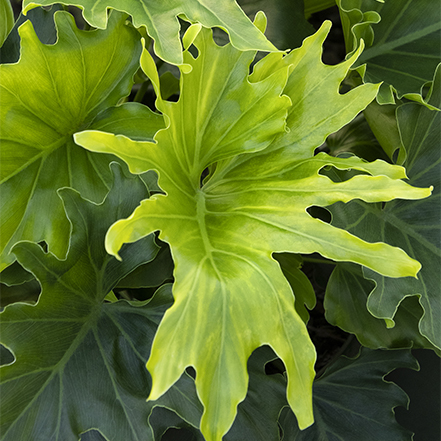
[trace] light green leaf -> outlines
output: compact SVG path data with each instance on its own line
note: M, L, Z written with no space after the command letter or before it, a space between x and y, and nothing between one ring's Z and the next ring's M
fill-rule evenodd
M43 0L39 1L25 0L23 7L24 13L36 6L47 6L55 3L70 4L80 7L83 11L84 18L90 25L100 29L105 29L107 25L107 10L111 8L128 13L132 16L134 27L145 26L149 35L154 41L154 50L159 57L170 63L178 65L183 65L182 50L179 35L180 26L177 17L179 16L193 23L198 22L207 27L219 27L229 33L232 44L240 50L253 50L272 51L277 50L250 21L234 0L206 0L202 2L198 0L169 0L165 2L153 3L147 0L109 0L104 3L98 0L83 0L65 1Z
M157 325L164 311L171 304L171 291L159 293L150 301L134 305L126 302L103 303L104 299L118 281L138 266L154 258L158 249L152 236L123 250L124 262L119 262L105 252L103 245L106 229L119 217L129 214L148 193L139 177L125 178L118 164L112 164L115 182L105 201L98 205L83 199L75 190L64 188L59 191L73 226L71 244L66 260L60 260L51 253L46 253L36 244L22 241L12 249L21 264L35 275L42 287L42 293L36 306L19 303L8 306L1 315L0 341L15 354L16 362L0 369L1 398L1 441L31 440L35 439L77 441L83 431L97 427L110 439L135 441L149 439L148 410L145 400L151 383L145 364Z
M1 65L0 107L1 177L1 269L13 262L13 255L7 253L18 240L46 241L51 251L61 258L66 254L70 231L70 226L55 190L65 186L73 186L89 199L100 202L108 190L111 180L110 171L108 167L111 158L86 152L73 143L72 134L79 129L88 127L99 112L113 105L130 92L132 77L138 67L140 50L137 32L124 25L124 16L117 13L112 14L108 30L87 32L77 30L72 15L59 11L55 15L58 32L58 42L54 45L44 45L38 39L29 20L20 27L22 43L22 54L18 63ZM154 129L157 130L157 119L153 117ZM152 122L144 118L145 126ZM98 127L103 127L102 118Z
M113 153L127 161L132 172L141 173L153 168L159 175L159 184L166 194L158 194L143 202L129 218L115 223L106 235L106 249L115 256L123 243L135 241L154 231L160 230L160 238L169 243L175 264L174 305L166 313L158 329L147 366L154 379L150 399L157 399L174 384L189 364L197 370L196 387L205 410L201 420L201 430L207 441L219 441L233 423L238 403L246 397L248 379L246 363L254 348L268 344L285 363L288 379L288 400L303 429L312 423L311 390L315 352L303 322L294 307L293 293L271 252L320 253L329 258L359 262L392 277L415 276L420 265L400 250L380 243L370 244L309 216L305 208L358 198L373 202L397 198L419 198L428 196L431 190L413 188L398 179L405 178L404 169L379 161L369 164L357 158L341 159L322 154L313 157L314 150L328 134L346 124L375 97L377 86L365 85L341 96L337 88L356 58L334 67L324 66L320 59L322 44L329 29L328 22L300 48L283 59L279 54L262 59L252 76L248 78L248 66L254 54L238 52L230 45L219 47L215 45L209 31L201 30L194 43L198 50L197 59L185 51L185 62L192 65L192 72L182 75L181 96L176 104L160 99L159 81L153 62L145 50L140 62L157 91L157 106L164 114L169 125L155 135L155 143L132 141L128 138L95 131L86 131L75 135L75 141L93 151ZM362 170L375 176L357 176L338 185L318 172L327 165ZM283 130L289 98L279 96L283 89L292 101L287 120L287 130ZM211 173L201 182L201 176L207 167ZM285 89L287 70L291 72Z
M422 89L425 83L431 80L436 67L440 61L441 47L441 10L438 0L427 0L423 2L417 2L410 0L400 1L388 1L381 3L371 0L336 0L340 8L346 43L348 51L356 50L362 38L368 47L359 58L357 65L367 64L366 69L359 69L365 81L372 82L384 81L377 99L380 104L395 103L394 92L398 98L405 97L423 103Z
M398 306L405 297L414 295L418 297L424 312L419 324L419 331L436 347L441 348L441 304L440 297L441 275L439 269L441 265L440 211L441 161L439 153L441 116L440 112L430 110L416 103L408 103L398 108L397 113L398 124L403 144L407 152L405 164L410 184L421 187L433 185L434 189L433 195L428 199L416 202L401 200L388 203L383 207L378 205L367 205L358 200L346 205L337 204L329 208L333 215L333 224L341 228L345 228L369 241L381 240L395 246L401 246L408 254L421 262L422 268L417 279L409 277L397 280L380 276L367 269L363 269L365 277L375 282L375 287L368 299L367 308L375 317L393 321ZM441 105L441 68L438 68L434 79L434 86L428 102L437 107Z
M12 29L14 25L15 20L14 19L14 15L12 7L10 0L0 0L0 45L1 47Z
M268 376L265 372L265 365L276 358L271 350L267 346L258 349L252 354L247 363L250 380L249 388L247 396L243 402L239 404L237 417L232 427L224 437L224 441L279 441L279 428L277 422L281 410L286 404L286 382L280 374ZM203 439L198 429L203 410L203 408L198 398L193 378L186 372L170 390L155 402L149 402L152 409L149 421L156 436L160 440L158 435L164 431L164 423L168 420L170 426L170 410L175 414L174 426L189 428L197 440ZM168 413L163 410L169 409ZM167 415L167 419L163 418Z
M314 412L316 416L316 421L314 425L303 431L299 430L295 417L289 409L284 410L279 421L284 433L283 441L305 441L318 440L322 441L347 440L372 441L373 440L408 441L412 440L412 434L397 423L394 413L394 408L398 406L408 407L408 398L404 391L392 382L384 381L384 377L396 368L409 368L418 370L418 364L409 351L373 351L363 348L360 355L354 358L341 357L329 367L321 377L314 382Z

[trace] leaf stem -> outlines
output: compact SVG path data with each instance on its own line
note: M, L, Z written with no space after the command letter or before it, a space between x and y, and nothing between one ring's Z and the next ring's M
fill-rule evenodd
M150 82L148 79L147 81L143 82L140 87L135 96L133 101L136 102L142 102L144 96L148 89Z

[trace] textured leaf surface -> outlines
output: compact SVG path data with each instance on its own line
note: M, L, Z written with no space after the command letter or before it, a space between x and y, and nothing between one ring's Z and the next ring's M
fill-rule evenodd
M183 63L181 44L179 38L179 31L180 27L177 17L182 15L191 22L198 22L207 27L219 27L228 32L233 45L241 50L252 50L272 51L276 49L257 28L255 28L234 0L170 0L166 2L145 0L109 0L105 2L98 0L75 0L71 2L62 1L61 4L71 4L81 8L85 19L89 24L97 28L105 29L107 25L107 10L111 8L128 13L133 17L133 22L136 27L145 26L148 33L155 41L154 50L159 57L170 63L179 65ZM24 13L36 6L47 6L58 2L51 0L35 1L25 0L23 7Z
M397 307L406 296L418 295L424 314L419 325L420 332L435 346L441 348L441 306L440 297L441 275L439 269L441 265L440 236L440 191L441 161L439 151L441 143L440 134L441 112L432 111L418 104L408 103L397 110L398 124L404 146L407 153L405 164L410 184L421 187L434 185L433 195L428 199L415 202L401 200L387 203L384 208L378 205L369 205L357 200L346 205L337 204L329 209L333 214L333 224L346 229L370 241L382 240L392 245L401 245L410 255L422 263L422 268L417 279L408 277L397 280L380 276L367 269L363 270L365 277L375 282L375 287L368 299L368 309L375 317L393 320ZM429 102L434 106L441 105L441 69L438 68L434 81L434 86Z
M20 27L22 50L20 61L15 64L1 65L0 107L1 177L1 270L13 261L13 256L8 254L11 247L19 240L46 241L50 250L60 257L66 255L70 227L56 190L65 186L73 186L86 197L97 202L102 200L112 182L109 167L110 158L85 151L73 143L72 135L75 131L88 126L99 112L117 103L119 99L129 93L133 76L139 64L140 46L137 32L124 25L124 16L117 13L113 14L107 31L80 32L76 27L72 16L64 12L56 12L55 17L58 30L58 42L54 45L44 45L38 39L29 20ZM144 118L146 127L149 120Z
M140 178L123 178L120 165L112 164L116 183L107 198L100 206L83 199L72 189L60 190L69 218L73 225L72 240L66 260L59 260L52 254L44 252L36 243L20 242L13 250L21 264L35 275L43 289L37 305L16 304L8 306L1 315L1 342L13 352L17 361L0 369L1 395L1 440L55 440L78 441L81 432L97 426L110 439L145 440L149 433L147 422L148 410L145 400L152 382L144 365L154 333L163 311L171 304L171 295L156 296L150 301L134 306L124 301L110 304L103 303L103 299L119 280L139 265L152 259L158 249L151 236L123 249L124 261L120 262L106 253L103 246L104 236L110 224L120 217L128 214L148 193Z
M380 243L370 244L309 216L306 207L359 198L369 201L388 200L395 197L418 198L428 196L430 190L414 189L398 179L405 177L403 169L380 162L369 164L355 158L344 160L322 154L313 157L313 151L328 135L349 121L374 98L377 86L367 84L344 95L338 95L338 87L355 58L335 67L325 66L320 61L321 48L329 27L329 22L300 48L285 58L278 54L264 58L249 79L247 73L253 54L237 52L231 45L216 47L208 31L201 31L194 43L200 52L196 60L186 51L184 60L194 68L190 74L183 74L181 94L178 104L157 99L157 106L166 116L169 126L155 135L155 143L135 142L125 137L88 130L75 135L76 142L92 150L116 154L128 162L131 171L138 174L153 168L159 173L159 184L167 195L155 195L139 207L130 217L113 225L106 238L106 248L115 255L124 242L133 242L153 231L160 230L160 238L169 243L175 264L174 305L166 313L157 333L147 367L154 377L150 399L157 399L178 379L189 364L197 370L196 387L205 409L200 429L208 441L220 440L234 421L237 404L245 398L248 379L245 362L255 348L267 343L286 364L288 379L288 400L303 428L312 423L311 394L315 353L303 322L295 310L292 292L271 252L319 253L337 260L354 260L391 276L415 275L420 266L400 250ZM317 172L326 165L361 170L377 176L358 176L347 182L336 184ZM147 51L141 57L141 65L154 84L160 98L158 77ZM282 90L292 99L287 120L289 131L283 131L288 98L279 96ZM210 174L201 181L201 175L208 166ZM284 89L288 68L292 71Z
M441 45L441 10L438 0L427 0L423 2L416 2L411 0L378 2L373 0L362 1L356 0L337 0L341 13L347 47L349 51L356 49L362 37L367 43L367 48L360 57L357 64L367 63L367 68L365 74L365 80L371 82L384 81L377 100L381 103L394 103L393 91L397 92L398 97L406 96L422 102L421 89L425 82L431 81L436 67L440 61Z
M408 398L404 391L393 383L384 381L383 377L396 368L404 368L418 369L418 364L408 351L372 351L364 348L359 356L353 359L342 357L332 364L319 379L314 382L314 413L316 417L316 421L314 425L303 431L299 430L294 416L290 410L284 410L279 421L284 432L284 441L319 441L351 440L370 441L374 439L396 441L410 441L412 437L411 433L398 424L395 418L393 409L398 406L408 407Z

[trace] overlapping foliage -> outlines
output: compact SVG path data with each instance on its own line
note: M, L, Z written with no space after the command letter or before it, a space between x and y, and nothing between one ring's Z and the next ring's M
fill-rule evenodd
M170 426L201 440L242 440L319 439L378 432L375 415L380 412L389 437L411 438L394 420L392 408L407 401L401 390L383 381L383 376L398 366L416 368L409 353L364 350L357 359L341 358L314 382L316 353L308 332L308 312L315 304L315 292L300 266L314 252L337 263L324 297L328 321L357 336L362 345L375 349L422 347L440 351L439 252L439 147L440 69L436 70L436 35L440 28L436 12L428 20L392 21L393 5L378 6L372 2L339 2L348 53L347 60L333 67L321 62L322 47L331 25L328 21L290 53L281 53L263 36L267 18L260 12L252 25L235 1L154 3L76 1L88 30L79 30L72 16L60 4L47 11L36 7L55 3L24 1L23 10L31 18L12 33L9 2L0 12L8 30L0 67L2 232L2 292L1 342L11 353L2 348L0 439L32 439L166 439ZM432 41L421 76L406 83L407 65L403 64L397 75L382 75L391 59L379 56L402 46L411 54L427 44ZM286 27L272 27L277 42L297 42L310 33L306 19L295 34L286 39ZM329 395L347 410L347 420L366 416L347 428L326 404ZM226 30L232 43L217 45L208 26ZM309 210L325 206L332 214L332 223L319 219ZM349 377L355 391L351 401L341 392ZM146 104L135 103L154 91L157 101ZM178 27L193 22L182 36L182 51ZM278 365L278 375L268 376L264 369ZM257 50L271 52L256 63ZM407 4L413 18L419 6ZM38 34L48 26L47 40ZM433 76L429 91L421 88ZM304 5L297 3L299 21ZM415 101L403 104L403 96Z

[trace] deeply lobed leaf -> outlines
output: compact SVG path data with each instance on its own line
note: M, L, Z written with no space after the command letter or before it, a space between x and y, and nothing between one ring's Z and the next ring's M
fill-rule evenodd
M341 357L329 366L321 377L314 382L314 412L317 417L314 425L303 431L299 430L295 417L289 409L285 409L282 413L279 421L284 433L284 439L292 441L308 441L312 440L331 441L338 439L369 441L374 439L401 440L411 440L413 436L396 421L393 409L398 406L407 407L409 400L405 392L394 383L384 380L385 376L396 368L408 368L416 370L420 367L409 351L373 351L363 348L356 358Z
M1 65L0 105L1 181L1 270L11 263L15 257L8 251L19 240L46 241L50 250L60 257L66 256L70 227L56 189L72 185L86 197L97 202L102 200L109 188L112 179L108 165L112 158L87 152L75 145L72 140L72 133L87 127L94 127L91 123L101 111L107 111L97 120L96 127L111 131L110 124L114 127L123 112L130 113L130 117L136 117L141 112L144 129L152 128L152 135L161 127L162 119L145 108L141 111L130 106L108 109L130 92L133 76L139 65L140 46L138 33L124 24L125 16L118 13L112 14L107 31L84 32L77 29L73 18L69 13L59 11L55 15L59 41L52 45L41 44L29 20L20 27L22 47L20 60L16 63ZM125 126L128 134L132 135L126 118Z
M357 200L346 205L337 204L329 209L333 212L333 223L340 228L344 228L370 241L381 240L395 246L399 245L422 264L422 269L416 278L408 277L397 280L377 274L366 268L363 269L364 277L373 281L375 286L367 291L369 295L367 302L368 310L375 317L387 320L390 327L394 326L395 315L403 299L408 296L417 296L424 312L422 316L419 307L413 313L419 312L418 327L412 328L413 338L407 330L401 333L401 340L414 341L423 346L441 348L441 310L440 296L441 276L438 270L441 264L440 235L439 215L440 211L440 167L441 161L439 153L441 112L430 110L416 103L409 103L400 107L397 112L398 126L407 157L404 163L412 185L424 186L433 185L434 189L432 197L421 201L393 201L383 207L376 205L369 205ZM441 65L436 71L428 101L433 107L439 107L441 103ZM353 332L354 328L345 324L344 328ZM388 334L400 334L399 328ZM381 343L386 346L387 338ZM341 303L340 308L344 308L345 303ZM335 286L332 291L337 294ZM334 297L330 302L336 302ZM401 323L398 316L397 323Z
M365 80L371 82L383 81L377 99L380 104L395 103L394 92L400 98L405 97L431 106L425 102L422 90L425 83L430 81L440 60L441 44L441 11L437 0L427 0L423 2L416 2L409 0L398 2L391 1L381 2L370 0L337 0L341 15L346 44L348 52L356 49L362 39L366 42L367 48L360 57L357 64L362 65L358 70Z
M183 64L181 44L179 38L180 25L177 18L178 16L192 22L198 22L207 27L219 27L227 31L234 46L241 50L255 50L270 51L277 50L265 37L259 30L255 28L234 0L206 0L202 2L198 0L170 0L166 2L146 0L108 0L104 3L98 0L81 0L56 2L52 0L25 0L23 7L24 13L37 6L47 6L55 3L70 4L81 8L85 19L90 25L103 30L107 27L107 9L115 9L130 14L136 27L145 26L149 35L153 38L155 53L161 58L170 63L179 65ZM182 67L188 70L188 65Z
M139 177L126 178L118 164L111 164L115 179L113 187L102 204L95 204L82 198L75 190L65 188L59 191L73 226L72 236L68 254L65 260L60 260L34 243L20 242L13 249L20 263L35 276L43 290L36 305L17 303L7 306L1 314L0 342L13 351L15 362L0 369L1 401L1 440L35 439L77 441L82 431L99 426L106 436L136 441L150 432L147 423L148 409L145 400L151 381L144 366L159 319L172 300L170 292L158 295L149 302L132 306L126 302L102 303L105 297L121 279L140 265L153 259L159 249L151 236L136 244L130 245L123 251L125 261L119 262L105 252L103 245L104 236L110 224L120 217L129 214L142 198L148 197L148 191Z
M129 218L115 223L106 236L106 249L115 256L123 243L135 241L156 230L170 246L175 264L174 304L166 313L157 332L147 366L154 379L150 399L158 398L177 381L185 368L191 365L197 370L196 387L205 409L201 422L201 430L207 440L220 440L234 421L237 404L245 397L248 379L246 368L247 359L256 347L268 344L285 363L288 379L287 397L302 429L313 423L311 390L315 353L304 324L294 307L293 293L271 252L320 253L332 259L358 262L389 276L415 276L421 266L401 250L381 243L371 244L309 216L306 210L310 205L325 205L358 198L371 202L400 198L417 199L428 196L431 190L413 188L401 181L405 176L404 169L379 161L367 163L357 158L340 159L321 154L313 157L314 149L331 133L347 123L375 97L377 85L364 85L344 95L338 94L338 87L358 54L339 66L324 66L320 59L322 44L329 29L329 22L284 59L280 54L270 55L257 65L252 75L247 76L252 54L238 52L231 45L216 47L208 31L193 27L183 40L187 48L192 42L198 50L197 59L185 51L183 60L193 67L191 73L182 73L181 96L176 104L161 99L158 75L150 56L144 50L140 63L157 91L157 106L164 113L168 126L155 135L154 142L135 142L125 137L92 131L75 134L76 142L93 151L112 153L124 159L135 174L154 168L159 174L159 184L166 194L156 195L142 203ZM364 171L374 176L357 176L347 182L335 183L318 172L327 165ZM288 109L287 129L283 131L288 98L280 95L283 90L294 104ZM208 168L209 175L201 180L202 172Z

